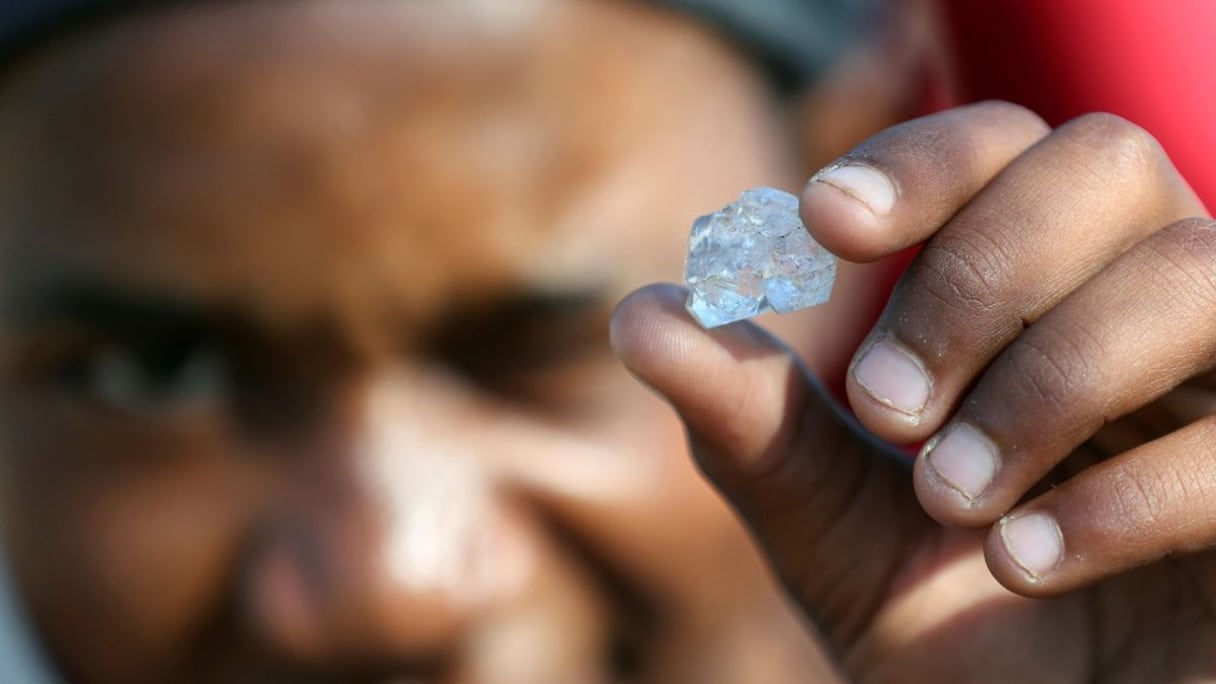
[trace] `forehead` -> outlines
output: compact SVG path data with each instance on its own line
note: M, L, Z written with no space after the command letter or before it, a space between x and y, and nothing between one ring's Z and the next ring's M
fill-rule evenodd
M238 298L273 315L303 315L320 306L391 305L421 316L451 298L524 282L544 287L584 284L623 289L646 279L677 277L684 230L692 216L727 201L744 185L780 183L782 166L757 82L732 52L688 22L630 2L474 1L301 2L196 3L125 20L56 45L17 71L0 106L0 259L9 282L79 274L208 297Z

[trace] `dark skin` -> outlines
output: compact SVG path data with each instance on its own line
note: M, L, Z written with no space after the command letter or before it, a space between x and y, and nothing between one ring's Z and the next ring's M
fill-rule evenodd
M602 337L611 303L634 285L678 272L687 220L759 182L791 188L807 160L794 157L758 77L738 55L689 21L618 3L539 4L504 14L503 3L354 3L312 1L180 7L73 36L14 67L0 101L0 307L2 318L0 501L6 548L38 631L63 671L75 681L287 680L802 682L834 677L776 593L743 532L683 458L683 427L615 366ZM1033 578L1000 551L1001 529L985 532L1076 441L1096 461L1189 423L1204 412L1204 389L1154 394L1199 371L1203 334L1194 310L1175 317L1166 343L1100 347L1139 360L1159 347L1175 353L1136 367L1159 375L1096 373L1097 383L1016 385L1060 362L1001 377L1001 355L1058 324L1043 359L1103 337L1092 326L1109 321L1111 339L1144 343L1165 326L1151 316L1180 302L1203 308L1194 271L1160 264L1205 264L1203 223L1159 229L1202 211L1152 144L1123 123L1103 118L1051 134L1027 111L998 106L963 110L878 137L854 157L894 178L899 197L881 216L821 183L804 193L804 212L817 237L846 258L864 262L923 241L959 249L926 249L872 340L893 340L934 374L926 400L910 414L850 379L854 408L869 432L896 441L927 439L955 416L986 433L1004 459L990 488L972 492L979 466L945 487L921 460L913 472L835 415L789 351L748 323L707 335L682 314L679 292L658 287L629 298L614 318L614 343L629 367L678 408L700 465L751 526L786 585L831 641L839 669L858 681L1191 681L1212 675L1206 560L1151 562L1211 541L1194 493L1208 483L1199 446L1116 456L1024 505L1056 519L1069 553ZM870 275L846 266L831 306L772 324L817 373L852 353ZM1151 307L1122 302L1095 318L1087 290L1143 291ZM1093 414L1150 406L1089 439ZM1052 249L1016 242L1028 224ZM976 403L960 399L979 373L998 373L975 385ZM1078 593L1055 596L1113 574L1119 578ZM1091 368L1131 367L1103 356ZM1144 486L1110 488L1117 476Z
M38 632L62 672L73 681L376 681L389 677L431 682L797 681L823 665L744 531L683 455L681 425L612 358L605 333L613 304L636 285L678 270L687 215L726 200L753 177L795 187L801 173L780 148L763 82L741 56L692 22L648 8L606 3L538 4L509 12L502 3L312 1L178 5L65 37L11 68L0 101L0 322L0 514L8 557ZM695 97L706 106L691 114L679 106Z
M909 122L870 139L813 179L802 195L802 214L814 235L844 258L866 261L918 243L923 245L850 368L847 394L860 426L842 420L788 349L748 322L706 333L684 314L680 289L654 285L624 301L613 320L614 343L625 364L672 403L688 425L697 462L751 525L790 591L829 634L841 662L857 681L1216 681L1216 573L1210 548L1216 539L1210 511L1216 476L1212 463L1212 296L1216 225L1149 135L1118 117L1093 114L1051 131L1035 115L1012 105L988 102ZM870 435L904 444L928 440L913 468Z

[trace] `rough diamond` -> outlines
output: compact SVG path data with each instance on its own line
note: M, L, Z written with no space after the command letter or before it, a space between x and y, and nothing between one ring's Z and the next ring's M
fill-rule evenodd
M685 267L685 281L690 293L685 307L703 327L710 328L773 311L785 313L827 302L830 297L837 270L837 259L809 236L798 215L798 199L790 193L766 187L744 191L737 201L712 214L700 217L693 223Z

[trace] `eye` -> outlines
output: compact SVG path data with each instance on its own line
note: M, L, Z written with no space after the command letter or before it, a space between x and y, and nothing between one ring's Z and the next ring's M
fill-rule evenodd
M539 411L566 414L586 411L592 402L592 395L598 385L593 377L600 368L612 365L607 332L610 309L602 299L594 296L529 293L500 300L487 305L458 310L446 323L433 342L434 354L466 378L493 396Z
M146 415L155 414L161 415L215 409L226 399L230 388L228 363L218 349L202 341L177 339L135 345L112 342L97 345L63 367L59 380L68 390L108 408L124 412Z

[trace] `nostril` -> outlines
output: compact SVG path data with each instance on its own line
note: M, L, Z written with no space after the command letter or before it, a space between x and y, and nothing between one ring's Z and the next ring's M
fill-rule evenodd
M613 681L635 681L644 674L648 658L646 639L649 634L647 630L624 628L618 623L610 636L606 654L606 670L611 673Z
M468 626L470 609L442 591L430 591L403 583L384 570L382 534L359 515L341 515L338 507L329 510L333 515L309 515L280 519L277 528L262 536L246 558L240 579L241 620L255 640L257 651L273 662L308 671L373 672L425 674L450 670L452 658Z
M315 663L324 661L327 656L325 629L326 621L315 584L305 574L305 568L282 547L268 550L253 563L244 589L247 620L256 637L273 653L281 654L284 659L292 662Z

